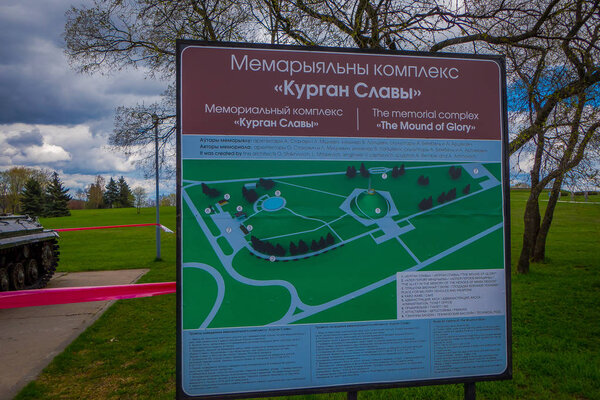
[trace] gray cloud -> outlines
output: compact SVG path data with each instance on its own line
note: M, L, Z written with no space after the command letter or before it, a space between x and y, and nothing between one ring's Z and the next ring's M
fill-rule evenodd
M93 0L1 0L0 5L0 103L0 171L18 165L53 169L59 171L62 179L74 187L82 187L98 174L106 176L121 176L140 184L144 182L142 172L136 170L128 157L107 147L107 139L113 127L114 109L121 105L132 106L142 102L148 104L158 101L168 83L146 79L145 71L132 69L114 72L107 76L78 74L70 67L64 51L63 33L66 20L65 13L72 5L93 4ZM173 181L166 183L173 191Z
M65 13L72 3L72 0L43 1L35 0L10 0L0 3L0 43L0 123L59 124L75 124L111 116L118 105L130 105L144 101L150 104L164 89L167 83L146 79L144 70L130 70L120 71L108 76L79 74L70 68L65 54L62 36L65 22Z
M35 127L32 131L21 132L14 136L10 137L6 139L6 143L16 148L21 148L33 146L43 146L43 138L41 132Z

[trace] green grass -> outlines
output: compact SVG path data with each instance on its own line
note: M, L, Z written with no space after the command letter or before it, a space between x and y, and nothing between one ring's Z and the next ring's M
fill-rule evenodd
M548 242L548 262L541 264L532 264L530 275L512 275L513 347L514 379L510 381L477 383L477 399L600 399L600 256L600 205L558 203ZM172 399L175 395L175 296L167 295L154 298L119 301L56 358L37 380L31 383L18 395L16 399ZM74 270L106 269L120 265L128 268L150 265L151 271L143 278L143 282L173 281L175 277L175 258L174 235L163 234L163 262L154 262L153 228L103 231L112 233L104 238L99 231L82 232L78 235L61 235L62 260ZM462 384L359 392L359 399L462 399ZM43 220L45 225L54 227L104 225L138 220L134 210L77 211L71 218ZM512 192L512 236L513 270L521 244L523 208L527 197L527 192ZM290 397L286 399L343 400L345 393ZM174 211L166 208L164 221L167 226L174 227ZM152 222L153 210L145 210L139 221ZM78 260L90 253L95 255L95 263L89 264ZM120 243L131 241L136 244L126 246L126 251L120 250ZM548 204L541 201L542 210Z
M154 259L156 255L156 226L121 228L96 230L61 232L59 242L61 252L58 271L70 272L100 270L109 270L143 268L152 268L156 267ZM156 219L155 208L142 208L139 215L134 207L108 210L72 210L72 217L42 218L40 220L44 227L53 229L83 227L138 224L155 223ZM175 231L175 207L161 207L160 219L162 224ZM175 249L175 235L166 233L161 231L161 253L168 255L173 253Z

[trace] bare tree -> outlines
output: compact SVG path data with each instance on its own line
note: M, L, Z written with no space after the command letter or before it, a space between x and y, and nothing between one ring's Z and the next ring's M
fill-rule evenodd
M514 100L522 104L512 115L518 123L511 126L510 155L522 151L524 156L534 159L530 175L533 187L552 182L558 182L584 158L579 156L597 131L581 124L584 119L575 117L580 104L584 115L590 92L597 90L600 82L598 39L600 27L600 0L543 0L539 2L524 0L459 1L435 0L399 1L387 0L245 0L241 2L213 0L183 0L168 2L154 0L112 1L97 2L91 7L74 8L68 13L65 36L69 58L82 72L106 71L132 66L146 68L150 77L172 78L174 71L174 41L178 38L338 46L495 54L503 54L507 57L508 83L517 94ZM153 115L161 121L162 153L171 157L174 120L173 88L169 87L161 104L118 109L112 144L130 154L150 147ZM539 239L546 243L543 231L551 220L551 214L542 222L538 204L539 195L532 191L524 221L526 230L518 271L527 273L529 260L534 254ZM542 174L544 154L556 153L557 165L563 165L554 173ZM567 145L550 150L557 129ZM558 115L569 116L560 128L554 129ZM568 132L577 132L573 143ZM151 161L142 157L141 162L151 166Z
M134 197L134 206L136 207L138 215L140 213L141 209L145 203L147 194L146 189L140 186L138 186L134 188L132 192Z
M129 67L143 68L150 78L171 80L174 76L175 60L175 40L181 38L218 41L243 41L256 39L254 25L250 23L251 14L245 11L241 3L231 0L178 0L174 1L142 0L126 1L117 0L101 1L97 0L90 6L72 7L67 13L65 32L66 52L73 66L82 72L92 73L97 72L104 73ZM148 145L154 141L153 114L158 117L160 131L162 161L174 159L174 155L175 91L173 86L169 86L160 103L147 106L118 107L115 119L115 130L110 138L110 143L127 154L141 155L140 159L134 158L149 174L154 149L150 150Z
M0 191L2 211L15 214L20 212L21 208L21 196L28 180L33 179L40 185L42 192L45 190L50 180L51 171L46 169L37 169L19 166L15 166L3 172L0 178Z
M87 196L86 208L92 209L103 208L104 204L105 178L100 175L98 175L93 183L89 185L86 190Z

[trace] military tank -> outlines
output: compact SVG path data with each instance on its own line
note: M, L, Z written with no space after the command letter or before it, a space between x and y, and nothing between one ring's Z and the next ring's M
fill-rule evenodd
M12 215L0 215L0 291L31 289L44 288L56 270L59 254L57 240L58 234L51 230L46 229L35 219L28 216Z

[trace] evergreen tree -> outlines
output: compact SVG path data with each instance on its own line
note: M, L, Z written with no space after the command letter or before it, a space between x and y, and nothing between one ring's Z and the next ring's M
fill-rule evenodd
M69 200L71 200L71 196L67 192L69 191L63 185L56 172L54 172L51 180L46 190L46 194L45 215L50 217L67 216L71 216L68 206Z
M132 192L128 185L123 176L121 176L118 181L118 207L133 207L133 203L134 197Z
M397 178L400 174L399 170L397 166L394 166L392 170L392 173L391 174L393 178Z
M406 165L402 164L399 170L399 175L401 176L405 174L405 166Z
M107 207L111 208L115 207L117 202L119 198L119 189L117 184L113 178L111 177L109 182L106 186L106 190L104 194L104 202Z
M21 213L31 216L44 216L44 197L41 188L40 184L36 179L30 178L26 183L22 194L20 199L21 205Z

